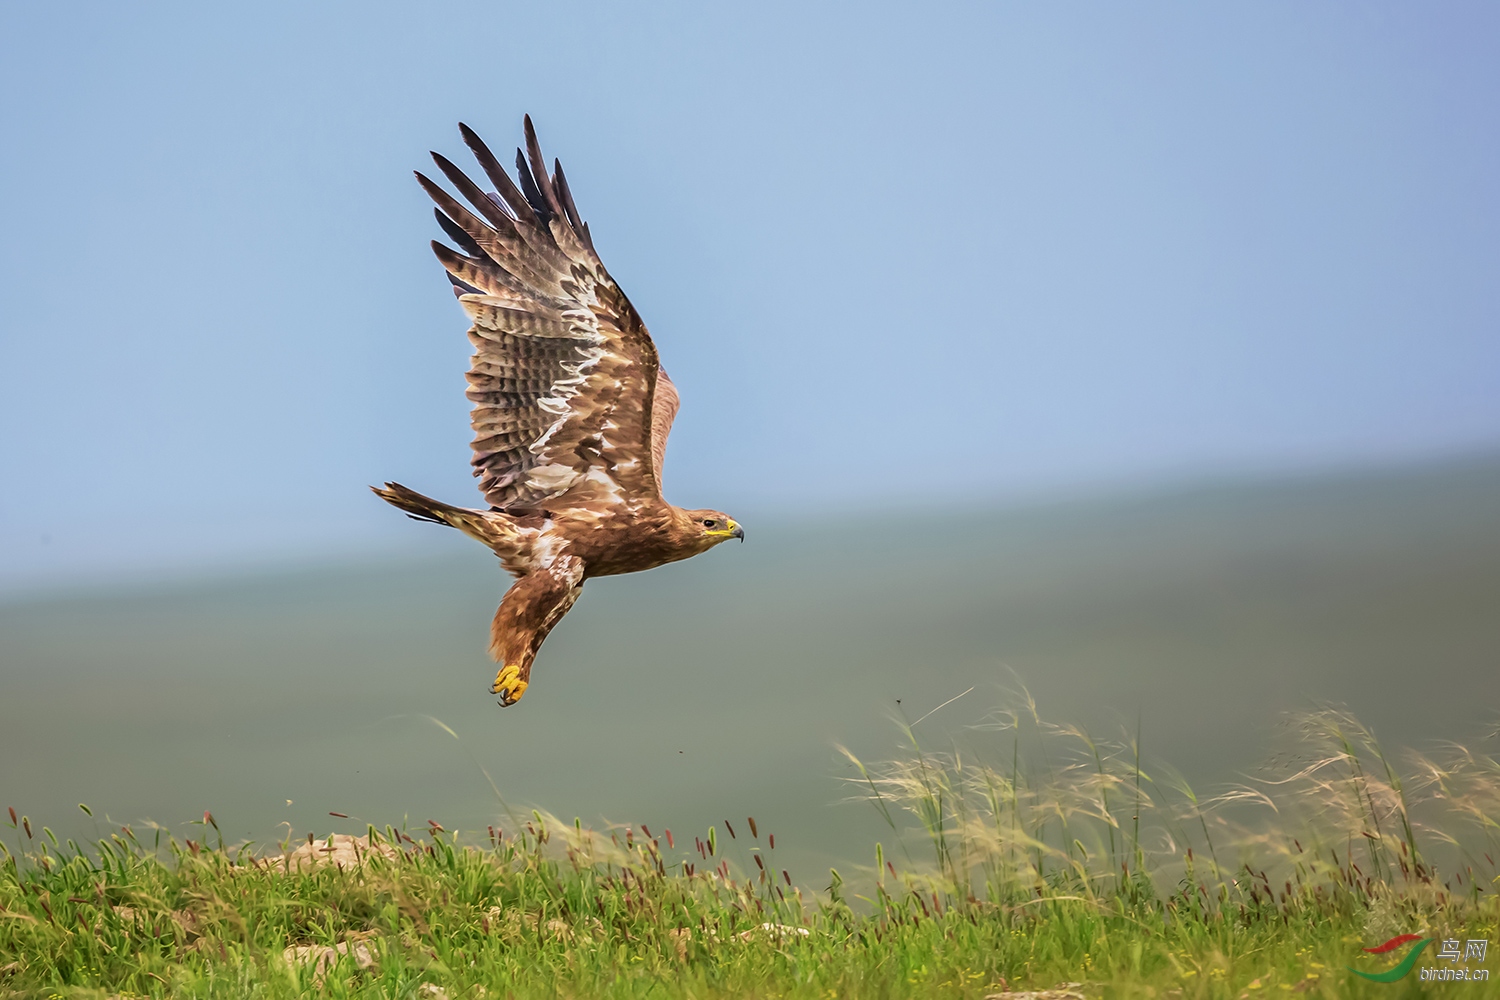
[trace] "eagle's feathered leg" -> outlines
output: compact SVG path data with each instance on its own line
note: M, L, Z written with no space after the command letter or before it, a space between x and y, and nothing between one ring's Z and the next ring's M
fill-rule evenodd
M499 695L501 706L509 706L520 699L528 686L532 663L544 639L572 606L581 592L584 570L582 559L562 554L545 567L536 570L518 580L504 596L492 624L490 654L501 665L490 692Z

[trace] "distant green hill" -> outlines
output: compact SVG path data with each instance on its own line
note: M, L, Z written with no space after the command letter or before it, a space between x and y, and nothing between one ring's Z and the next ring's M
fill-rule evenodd
M1199 783L1231 778L1263 757L1281 711L1320 698L1346 702L1388 744L1475 737L1500 709L1500 460L1382 473L1225 484L1011 510L936 504L904 512L748 524L749 542L643 575L595 581L543 651L526 702L503 712L485 692L492 670L483 654L488 621L507 581L479 547L423 561L391 560L0 605L0 800L58 827L84 802L115 819L182 823L212 807L227 836L273 837L281 820L303 830L432 818L468 830L493 822L497 807L477 760L512 803L538 803L558 813L694 828L752 813L806 864L822 864L874 832L868 806L842 804L840 742L873 759L893 750L895 699L914 718L972 686L976 689L919 728L938 744L955 736L984 753L986 734L963 731L998 706L1019 675L1048 717L1104 732L1139 726L1147 758L1165 757ZM423 717L442 719L462 743Z

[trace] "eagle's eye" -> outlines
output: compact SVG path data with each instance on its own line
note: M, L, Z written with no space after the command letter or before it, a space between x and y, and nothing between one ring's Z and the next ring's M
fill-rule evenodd
M703 523L705 527L711 529L715 527L716 523L715 519L705 519Z

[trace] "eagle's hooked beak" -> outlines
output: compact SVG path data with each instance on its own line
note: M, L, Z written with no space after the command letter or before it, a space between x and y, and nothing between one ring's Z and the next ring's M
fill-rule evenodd
M733 526L730 535L731 537L736 538L743 542L745 533L743 529L738 523L731 520L730 522Z

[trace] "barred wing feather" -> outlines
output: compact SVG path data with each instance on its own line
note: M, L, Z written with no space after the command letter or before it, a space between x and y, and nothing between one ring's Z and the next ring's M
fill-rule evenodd
M416 177L436 203L438 222L458 249L432 243L472 324L468 335L475 349L467 379L474 436L472 464L488 503L499 509L540 509L621 504L660 497L660 465L678 397L659 365L656 349L640 317L608 274L594 250L588 227L581 221L559 163L549 178L529 116L525 122L527 153L517 152L517 180L513 182L475 132L460 125L465 141L496 190L487 193L447 159L434 152L434 160L468 205L420 173Z

